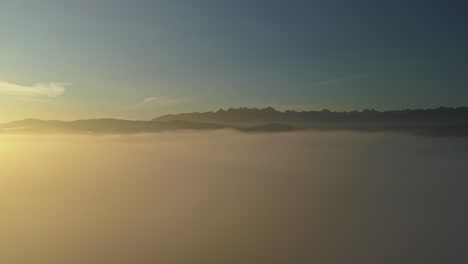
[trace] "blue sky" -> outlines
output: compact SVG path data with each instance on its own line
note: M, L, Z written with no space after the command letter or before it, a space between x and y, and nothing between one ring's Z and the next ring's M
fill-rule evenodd
M145 119L168 113L215 110L219 108L273 106L280 109L311 110L326 108L333 110L419 108L468 105L468 21L466 1L362 1L349 1L209 0L137 0L133 1L113 0L60 1L56 0L0 0L0 31L2 38L0 53L0 104L4 105L0 120L34 117L49 119L93 118L106 116L126 118Z

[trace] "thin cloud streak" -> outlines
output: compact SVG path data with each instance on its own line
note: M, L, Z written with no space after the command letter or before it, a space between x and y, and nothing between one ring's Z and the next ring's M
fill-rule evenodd
M65 87L71 85L70 83L37 83L29 86L27 85L16 84L2 81L0 81L0 94L12 95L15 96L40 97L57 98L65 93L66 89Z
M141 107L147 104L156 100L163 100L168 98L166 97L147 97L149 98L145 98L144 100L137 104L131 107L132 108L136 108Z
M193 98L171 98L163 96L158 96L160 97L148 97L143 100L137 104L130 107L131 109L135 108L139 108L148 107L146 108L165 106L173 104L181 103L186 102L190 102L196 100Z

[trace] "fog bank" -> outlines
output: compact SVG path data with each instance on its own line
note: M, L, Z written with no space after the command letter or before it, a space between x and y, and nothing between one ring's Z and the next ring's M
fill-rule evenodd
M468 195L466 191L468 170L468 141L461 139L428 138L379 133L316 133L248 134L229 131L188 132L125 136L0 136L0 264L205 263L265 263L370 263L466 263L468 259L464 256L468 217Z

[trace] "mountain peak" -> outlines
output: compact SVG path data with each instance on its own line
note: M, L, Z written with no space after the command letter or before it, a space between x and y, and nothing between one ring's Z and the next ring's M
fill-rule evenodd
M277 110L270 106L267 107L261 110L264 112L270 112L274 113L279 112Z

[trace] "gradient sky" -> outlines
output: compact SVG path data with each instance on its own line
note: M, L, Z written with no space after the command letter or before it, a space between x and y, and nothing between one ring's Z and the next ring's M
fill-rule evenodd
M419 108L468 105L468 2L461 0L390 1L338 0L307 1L267 0L80 0L0 0L0 28L1 38L0 61L0 121L23 118L64 119L106 117L145 119L168 113L206 111L239 106L262 107L270 105L279 109L312 110L327 108L333 110Z

